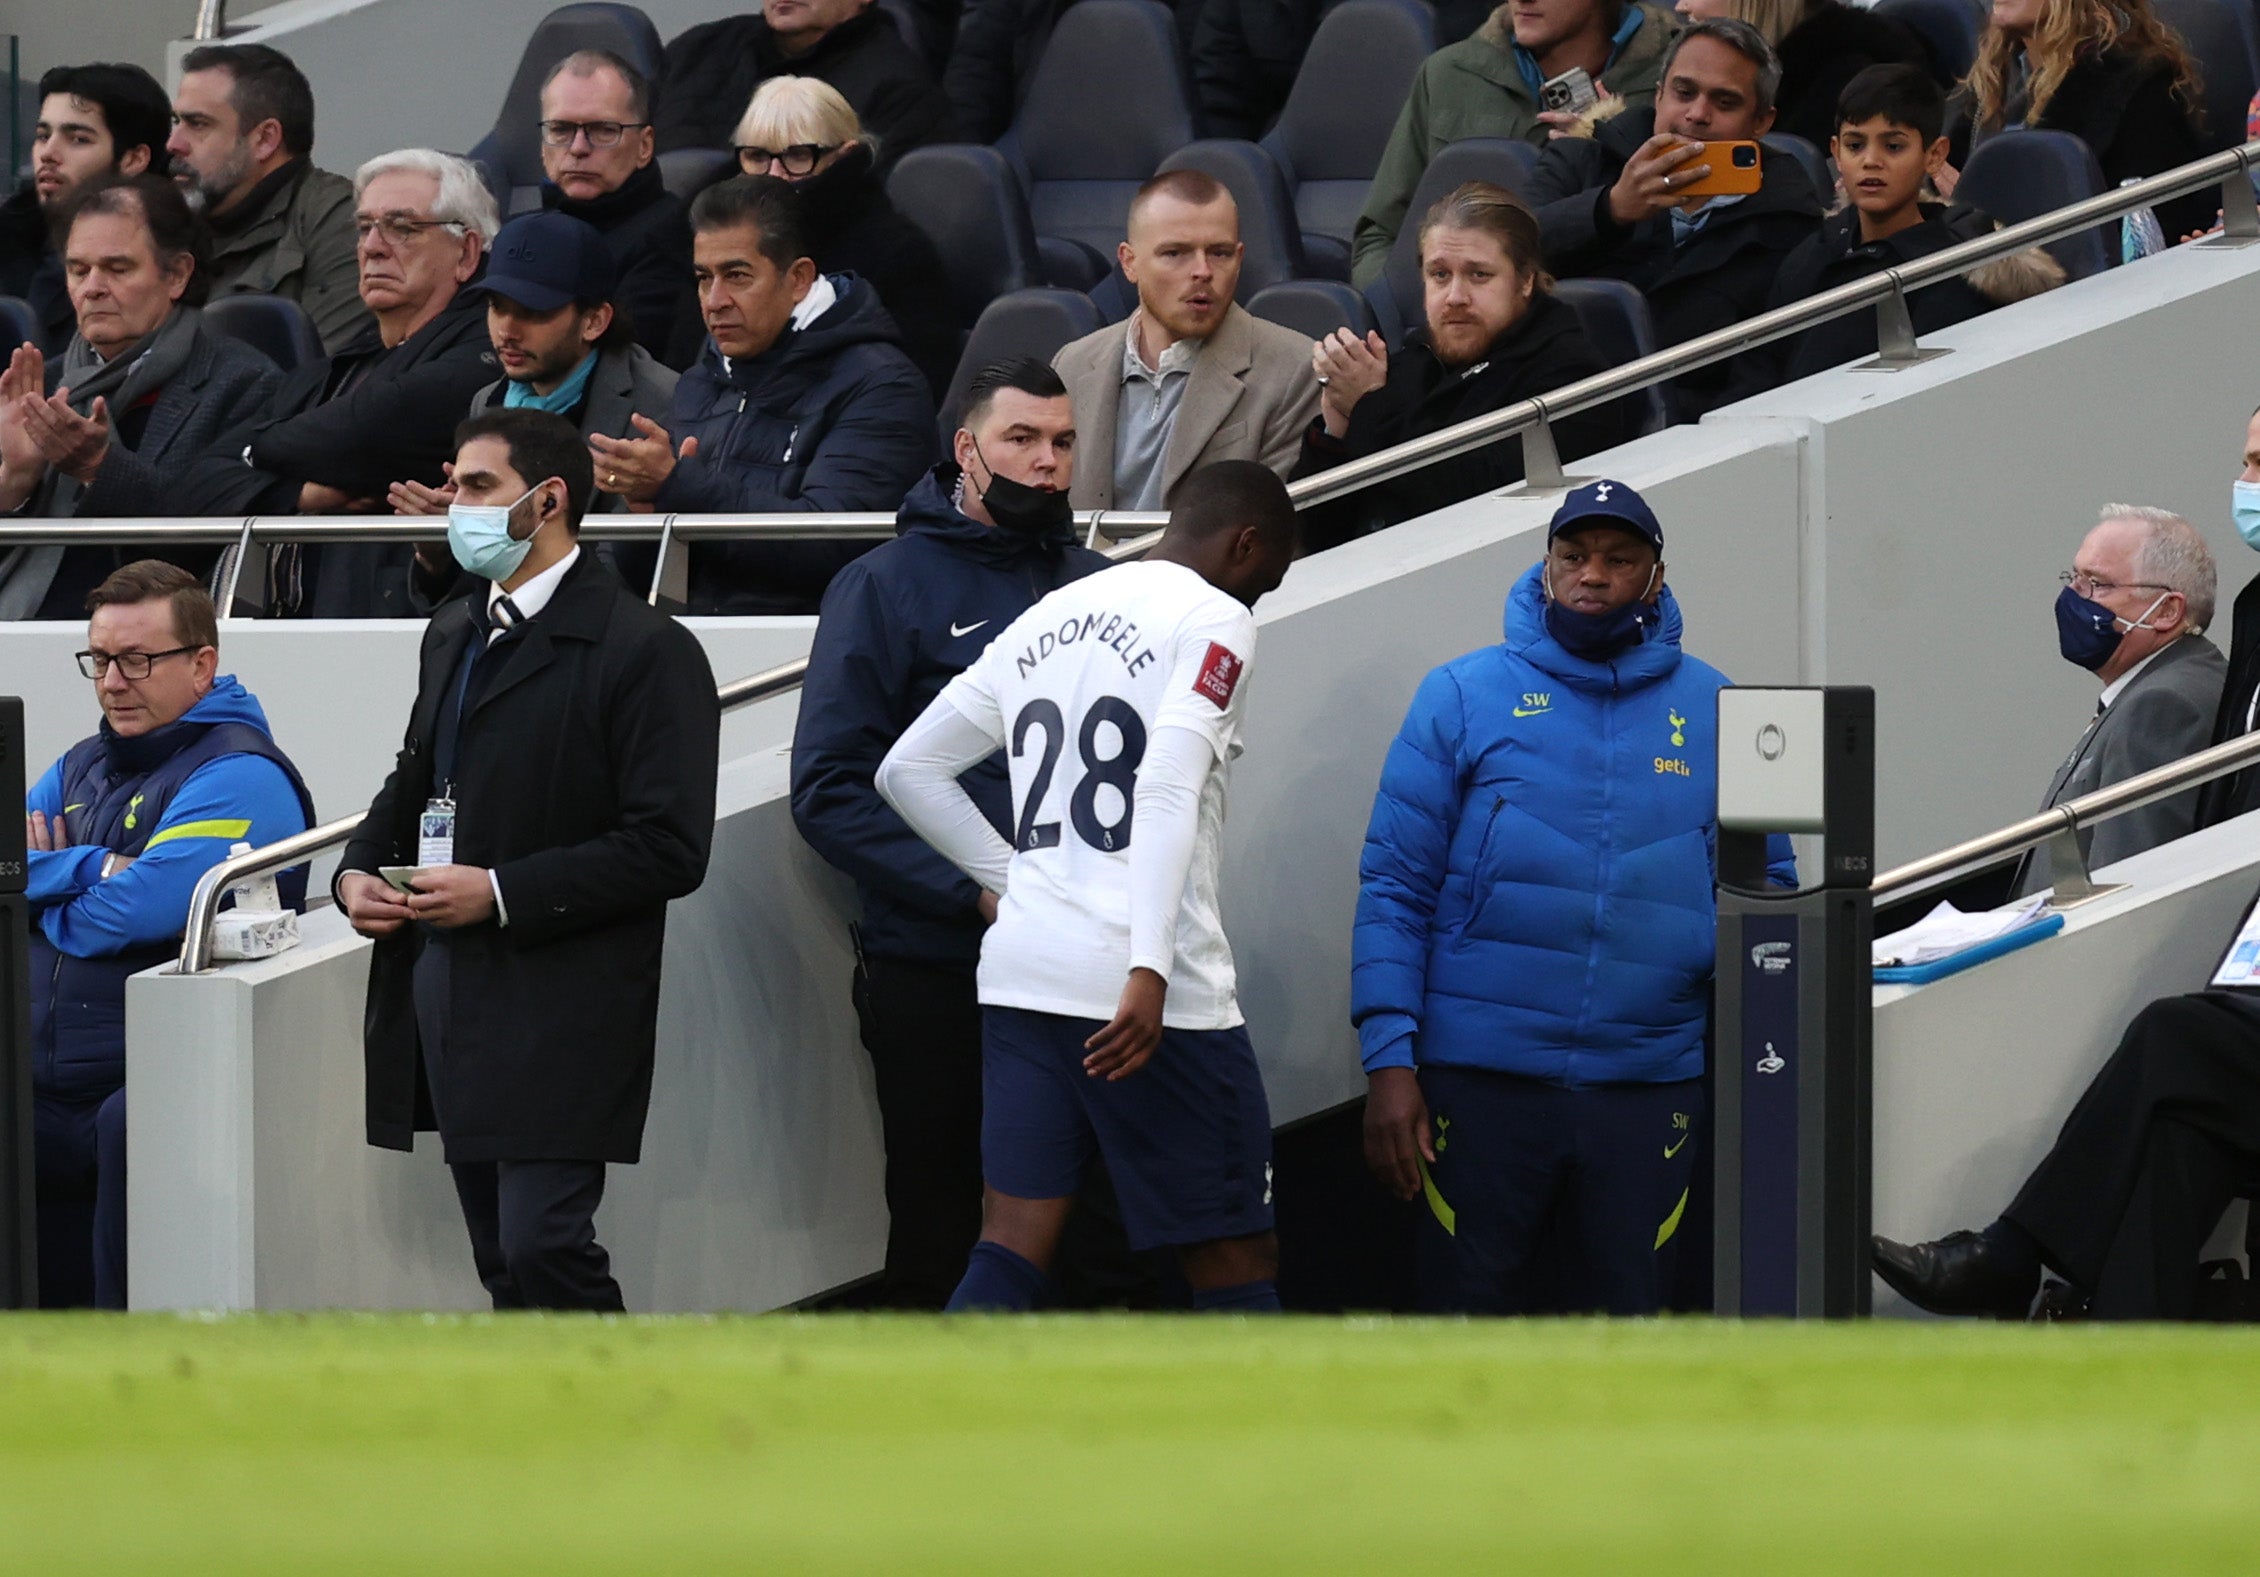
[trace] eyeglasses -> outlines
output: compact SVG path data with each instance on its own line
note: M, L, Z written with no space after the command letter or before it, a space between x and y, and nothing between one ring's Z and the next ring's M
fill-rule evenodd
M546 145L561 148L570 147L579 136L585 136L590 146L597 149L608 149L619 145L626 131L649 126L646 122L544 120L540 124L541 137Z
M823 158L836 150L837 146L823 146L812 144L800 144L777 150L748 145L738 145L735 149L742 171L759 174L774 166L779 167L788 177L804 177L812 173Z
M126 679L136 681L148 679L155 662L168 657L196 652L203 648L196 646L185 646L155 653L130 652L114 654L90 650L76 654L78 666L85 677L98 681L104 678L114 664Z
M2163 592L2172 591L2171 587L2156 583L2129 582L2117 583L2094 577L2076 569L2058 573L2059 583L2070 587L2076 595L2092 599L2123 589L2146 589Z
M413 243L422 231L444 227L460 237L466 228L456 221L410 219L395 214L376 219L356 216L354 227L357 243L365 246L373 233L381 233L385 240L394 247L405 247Z

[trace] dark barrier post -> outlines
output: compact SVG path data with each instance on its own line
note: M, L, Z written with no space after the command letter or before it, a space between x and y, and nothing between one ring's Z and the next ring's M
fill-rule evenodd
M1794 689L1727 688L1718 693L1719 814L1715 1072L1715 1309L1721 1315L1839 1317L1868 1314L1872 1064L1870 1016L1874 781L1874 693L1864 686ZM1819 885L1792 892L1767 888L1765 846L1770 833L1818 833L1825 846Z
M0 809L0 1308L22 1309L37 1306L37 1260L32 1119L28 904L25 896L27 861L22 807L26 788L24 712L21 698L0 697L0 795L6 802Z

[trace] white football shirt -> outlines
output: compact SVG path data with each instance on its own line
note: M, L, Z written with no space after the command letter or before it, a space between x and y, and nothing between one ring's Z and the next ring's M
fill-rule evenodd
M1005 744L1009 765L1014 819L1007 887L982 949L977 985L982 1003L1105 1021L1114 1017L1130 962L1132 796L1146 743L1161 727L1186 727L1207 740L1214 758L1199 795L1194 853L1178 918L1163 1023L1176 1029L1224 1029L1242 1024L1230 951L1221 925L1217 889L1229 762L1236 753L1256 626L1250 609L1179 564L1143 561L1106 570L1055 590L1008 626L940 696L966 719Z

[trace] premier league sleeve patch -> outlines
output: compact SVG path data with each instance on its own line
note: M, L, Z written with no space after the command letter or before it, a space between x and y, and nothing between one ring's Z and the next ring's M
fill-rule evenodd
M1220 711L1228 707L1245 667L1244 660L1224 646L1212 641L1194 683L1194 691L1212 701Z

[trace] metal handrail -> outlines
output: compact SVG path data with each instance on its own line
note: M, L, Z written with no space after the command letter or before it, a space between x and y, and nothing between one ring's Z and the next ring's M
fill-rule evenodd
M239 881L288 869L347 842L366 818L364 813L330 822L221 861L206 871L193 892L175 974L199 974L211 967L210 932L222 895ZM717 699L724 713L797 687L807 666L804 658L717 687Z
M2063 837L2076 857L2076 832L2260 763L2260 733L2250 733L2197 752L1878 875L1870 887L1875 902L1898 898ZM2077 878L2085 882L2084 865Z
M199 0L190 38L194 42L215 42L227 36L226 0Z
M448 540L444 517L390 516L281 516L197 518L135 517L60 523L41 520L0 522L0 549L15 546L211 545L305 543L422 543ZM734 540L883 540L898 533L898 515L878 512L833 513L588 515L579 533L581 540L627 542ZM1080 533L1110 536L1155 530L1167 521L1165 511L1079 511L1074 517Z

